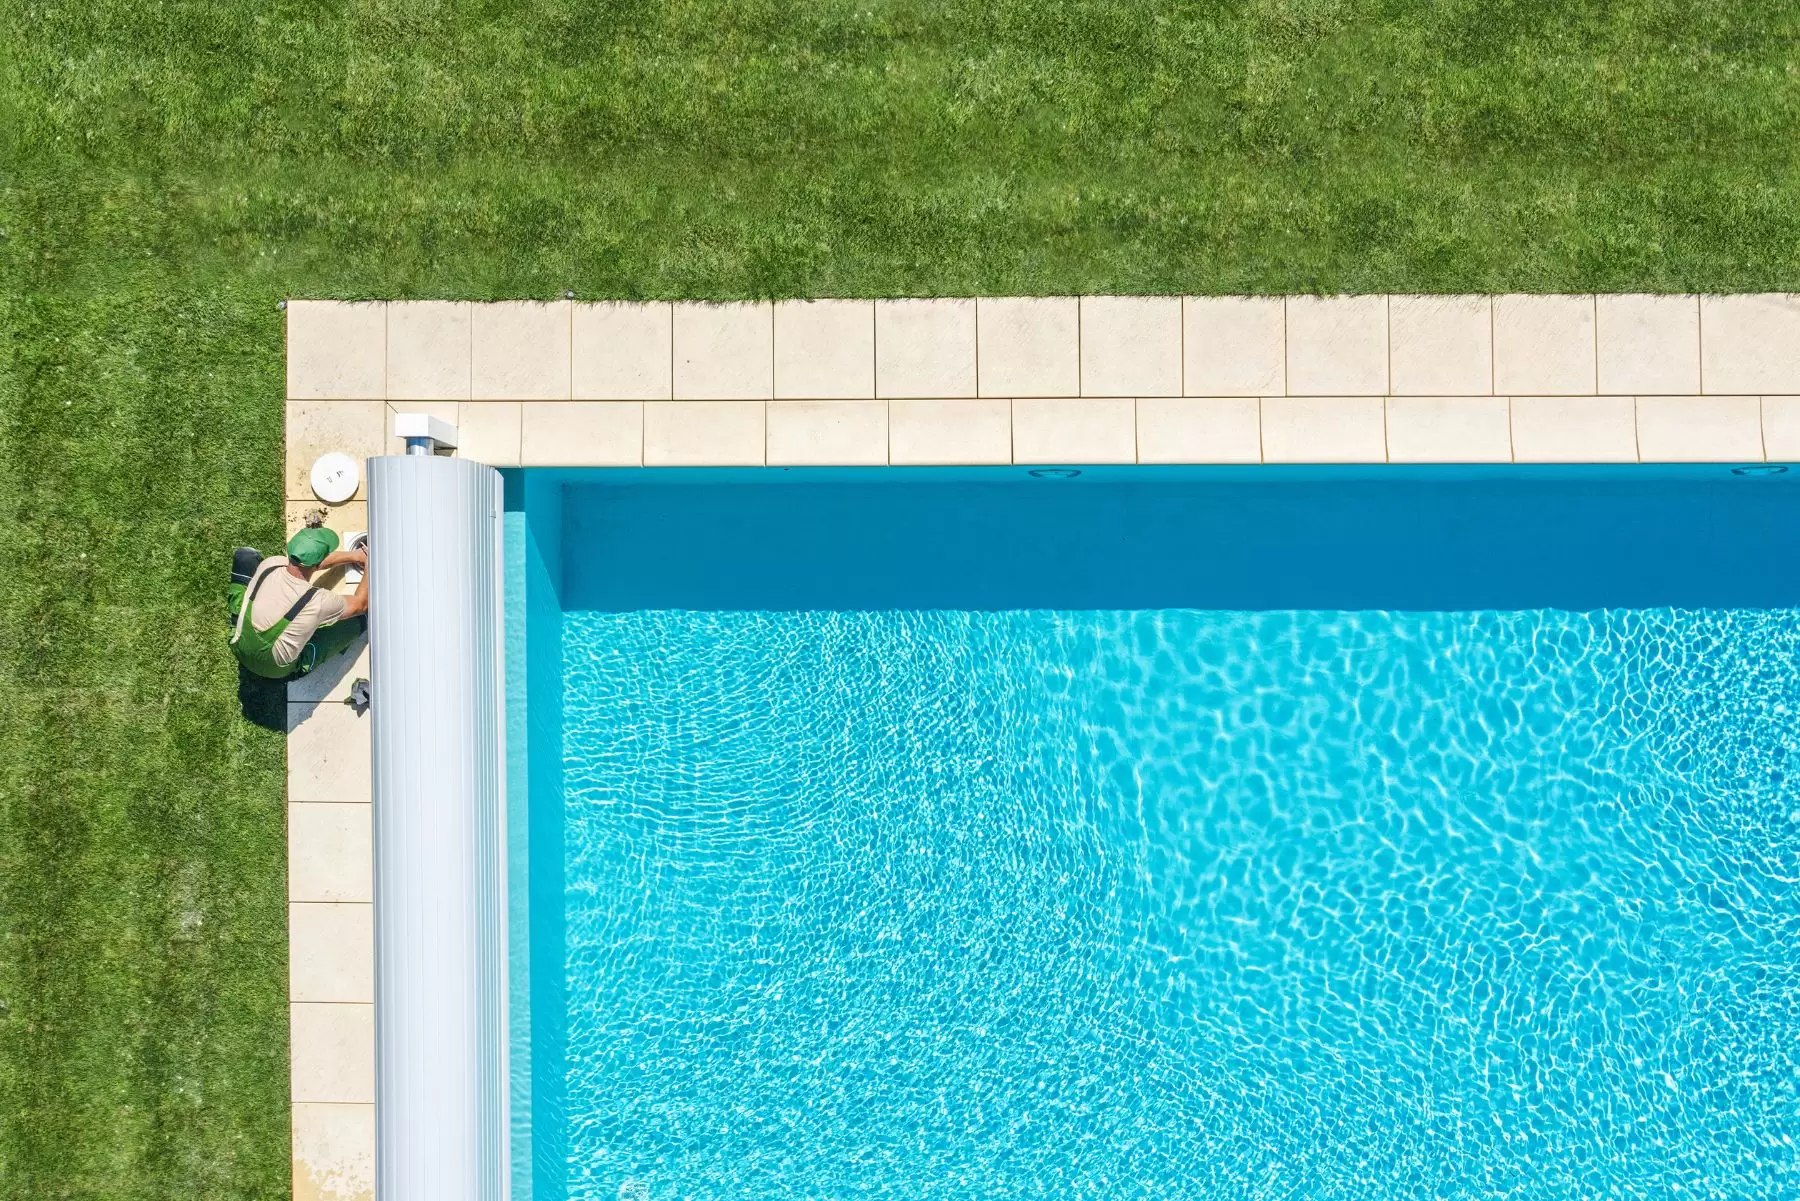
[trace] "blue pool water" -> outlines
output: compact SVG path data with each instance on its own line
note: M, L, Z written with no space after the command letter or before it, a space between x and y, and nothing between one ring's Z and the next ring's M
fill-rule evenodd
M566 487L561 504L557 946L533 945L534 972L556 974L558 1054L536 1068L560 1107L536 1136L556 1189L576 1198L1773 1198L1800 1195L1800 585L1770 558L1789 535L1788 500L1718 482L1685 494L1675 481L1609 490L1586 480L1508 480L1462 495L1426 478L1352 498L1319 529L1295 495L1189 491L1057 496L939 483L928 498L846 488ZM915 574L833 546L880 514L912 567L967 555L959 577ZM1208 551L1269 557L1268 605L1227 604L1245 584L1195 568ZM1398 579L1385 554L1317 542L1363 527L1363 550L1404 519L1427 554ZM716 528L759 519L825 527L751 551ZM1610 606L1441 603L1544 599L1586 588ZM1018 535L984 560L970 542L997 524ZM1507 551L1534 513L1559 536ZM1222 530L1247 527L1267 542L1221 552ZM1439 546L1416 515L1449 504ZM1634 527L1622 517L1660 504L1667 520ZM1629 572L1594 568L1599 553L1630 557ZM809 591L836 604L783 603L785 590ZM682 551L699 566L645 571ZM1330 575L1291 569L1331 554Z

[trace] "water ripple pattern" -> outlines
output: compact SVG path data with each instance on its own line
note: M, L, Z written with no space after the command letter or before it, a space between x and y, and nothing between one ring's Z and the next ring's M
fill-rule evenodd
M569 1195L583 1199L946 1198L1789 1198L1800 1196L1800 733L1800 617L1792 612L1237 613L1165 612L568 613L565 631Z

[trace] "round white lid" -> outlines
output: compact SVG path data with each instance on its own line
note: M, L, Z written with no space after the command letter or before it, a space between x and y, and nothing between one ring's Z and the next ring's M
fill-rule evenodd
M360 479L360 470L357 461L348 455L340 452L330 452L320 457L313 466L311 473L311 485L316 495L328 504L344 503L356 493Z

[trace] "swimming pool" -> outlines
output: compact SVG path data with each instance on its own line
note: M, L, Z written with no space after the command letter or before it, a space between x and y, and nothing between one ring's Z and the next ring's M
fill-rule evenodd
M508 477L509 750L512 833L515 1195L541 1198L1162 1197L1775 1197L1800 1188L1800 787L1796 786L1800 572L1793 564L1794 482L1715 469L1133 469L1059 477L1025 472L524 472Z

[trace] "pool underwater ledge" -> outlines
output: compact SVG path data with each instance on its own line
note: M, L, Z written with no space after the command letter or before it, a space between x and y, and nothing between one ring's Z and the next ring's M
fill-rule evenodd
M506 783L513 1197L949 1195L1352 1195L1373 1171L1404 1195L1551 1195L1786 1188L1794 1181L1793 932L1796 797L1788 739L1800 575L1792 550L1800 472L1709 466L530 469L505 471Z
M505 473L538 498L557 490L560 546L579 548L564 561L565 607L573 609L1090 608L1431 609L1640 607L1779 604L1793 596L1797 571L1782 553L1800 474L1767 474L1779 465L1568 467L1197 467L529 470Z

